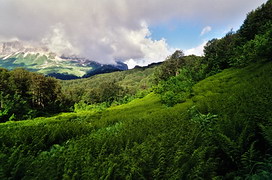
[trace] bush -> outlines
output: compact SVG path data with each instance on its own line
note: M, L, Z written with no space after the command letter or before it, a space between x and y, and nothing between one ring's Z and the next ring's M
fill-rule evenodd
M186 101L186 99L190 97L191 93L192 87L195 83L205 78L206 74L206 66L202 64L202 58L200 57L195 56L191 56L183 57L183 64L175 75L170 77L169 76L167 80L160 81L156 87L155 88L155 93L159 94L161 98L161 102L167 105L168 106L172 106L178 103L180 103Z
M249 41L242 46L241 47L237 47L236 52L236 56L232 57L232 61L231 65L237 67L244 67L251 63L253 63L259 61L265 61L270 60L270 59L272 55L272 23L268 24L267 23L268 31L264 34L260 34L255 36L255 38Z

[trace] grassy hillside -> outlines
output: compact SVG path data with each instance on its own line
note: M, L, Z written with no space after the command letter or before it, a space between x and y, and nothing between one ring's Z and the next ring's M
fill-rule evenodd
M268 0L264 5L249 13L241 28L236 32L230 32L220 39L212 39L205 45L203 57L191 56L184 57L183 51L178 50L170 56L158 67L138 68L127 71L100 75L85 79L63 82L60 86L59 81L20 69L9 71L0 68L0 117L4 123L0 123L0 179L188 179L272 179L272 74L271 50L272 34L272 28L271 13L272 1ZM47 116L53 113L67 111L72 105L74 112L64 113L50 117L42 117L18 122L10 121L38 117L40 113L45 111Z
M267 63L256 63L242 69L231 68L201 81L193 86L193 90L189 99L172 107L167 107L161 104L159 96L152 93L141 99L134 100L130 103L105 109L101 108L73 113L65 113L49 118L40 118L19 122L9 122L0 124L0 179L7 179L156 179L231 179L235 177L239 179L268 179L272 177L271 134L272 96L272 84L271 80L272 72L272 62Z
M85 100L88 104L88 96L93 93L92 89L97 89L97 88L101 89L100 86L106 82L111 83L115 83L123 89L125 95L135 95L137 92L147 90L153 86L154 82L154 76L153 76L156 66L151 66L144 68L137 68L125 71L114 72L112 73L102 74L90 77L91 78L72 80L66 81L62 81L62 87L64 94L66 94L68 98L73 100L74 102L78 102L81 100ZM102 90L97 90L100 91Z

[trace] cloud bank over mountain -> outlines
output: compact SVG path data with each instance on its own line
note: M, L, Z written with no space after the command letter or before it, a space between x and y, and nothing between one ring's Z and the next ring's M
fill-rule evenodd
M0 41L19 40L36 43L41 43L45 45L54 52L60 54L75 54L104 63L113 63L117 60L128 61L143 65L162 60L174 50L170 47L165 39L155 40L151 38L151 33L148 27L159 24L174 18L186 21L196 21L208 24L223 23L247 12L264 2L263 0L242 0L238 1L234 0L205 0L207 1L193 0L189 1L183 0L114 0L54 0L0 0Z

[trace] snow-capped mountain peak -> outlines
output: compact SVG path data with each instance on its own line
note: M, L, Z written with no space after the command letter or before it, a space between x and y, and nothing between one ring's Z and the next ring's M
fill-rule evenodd
M33 45L17 41L11 42L4 42L0 43L0 66L9 69L13 69L17 67L22 67L32 71L36 71L48 75L52 75L58 77L60 73L63 77L63 74L73 78L80 77L87 77L91 75L107 72L127 69L127 65L119 62L114 65L104 65L86 58L81 58L77 56L73 55L74 56L63 55L59 56L54 53L49 51L49 49L44 46L40 45L33 46ZM96 73L90 73L94 71Z

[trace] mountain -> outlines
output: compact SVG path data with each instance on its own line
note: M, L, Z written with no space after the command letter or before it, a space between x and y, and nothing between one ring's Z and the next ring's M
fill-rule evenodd
M239 31L229 33L221 39L214 39L208 42L204 49L204 57L190 56L185 57L175 56L176 52L161 64L154 64L147 67L136 67L131 70L98 75L89 78L66 81L57 81L51 78L32 78L39 75L21 70L9 71L0 68L0 119L0 143L0 179L189 179L272 179L272 60L272 0L269 0L266 4L248 14L247 18ZM46 113L46 117L37 117L39 112ZM66 108L73 112L63 112ZM15 44L11 49L21 46ZM74 110L70 109L73 104Z
M59 56L56 54L49 51L48 48L41 46L36 46L25 44L19 41L15 41L11 42L6 42L0 43L0 66L9 70L20 67L24 68L30 71L42 73L46 75L55 77L61 79L75 79L83 77L88 77L93 75L98 74L109 72L120 71L128 69L127 65L121 62L117 62L116 64L101 64L97 62L88 59L75 56L64 56L66 55Z
M109 73L117 71L121 71L126 70L128 69L127 65L121 62L116 62L116 65L113 65L109 64L103 65L95 69L93 69L83 76L85 78L95 75L100 74Z

